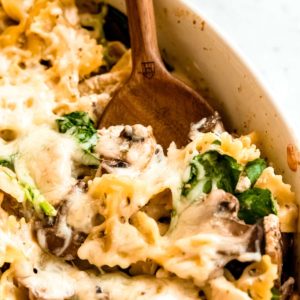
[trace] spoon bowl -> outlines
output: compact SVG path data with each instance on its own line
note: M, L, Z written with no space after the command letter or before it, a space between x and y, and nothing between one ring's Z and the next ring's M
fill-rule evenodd
M132 52L133 66L132 72L130 78L118 92L114 96L104 111L100 121L100 127L106 127L114 125L125 124L132 125L136 124L151 125L157 140L165 150L174 140L178 147L184 146L188 141L188 135L191 123L194 123L205 117L212 115L214 111L201 95L197 93L180 81L171 76L165 68L159 53L157 42L155 26L153 6L152 1L148 0L126 0Z

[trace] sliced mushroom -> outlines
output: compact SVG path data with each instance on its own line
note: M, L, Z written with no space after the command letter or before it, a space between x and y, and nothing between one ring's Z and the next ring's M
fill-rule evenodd
M52 219L39 220L35 222L35 226L34 227L38 242L42 249L46 250L57 256L64 258L66 260L72 260L76 258L78 249L94 226L101 224L104 220L102 216L99 214L95 204L87 192L85 182L79 182L77 186L74 186L64 201L60 206L56 217Z
M186 208L179 214L177 223L170 235L173 240L177 240L191 236L196 236L200 234L212 234L218 241L214 247L216 247L216 256L213 260L217 261L215 268L211 273L211 277L218 276L221 269L230 261L235 259L243 262L252 261L260 257L260 246L262 238L262 229L257 225L250 225L246 224L237 217L239 206L238 200L232 195L221 190L215 190L208 195L204 200L193 203Z
M61 257L67 260L71 260L77 257L77 251L80 246L84 241L87 236L84 232L79 232L70 227L67 223L67 205L62 205L59 210L54 222L36 221L35 224L35 228L37 240L42 249L46 250L59 257Z
M141 125L135 125L131 126L127 125L125 126L116 126L105 129L101 129L99 132L100 136L99 141L96 147L96 150L102 158L101 168L102 172L111 173L115 172L117 169L130 168L137 171L145 168L154 154L157 146L150 127L145 127Z
M272 263L276 264L278 267L278 272L279 278L281 277L282 269L282 239L280 229L279 218L275 215L271 214L263 218L263 223L265 242L265 253L269 255L271 258Z
M30 219L31 216L32 218L32 212L29 206L29 210L27 214L28 214L29 218L27 218L23 203L18 202L17 200L10 195L4 192L2 192L3 194L3 198L1 204L1 208L6 211L9 215L13 215L17 217L19 219L25 216L26 220Z
M193 141L199 132L203 133L212 132L216 133L220 133L224 132L224 127L221 118L217 112L215 112L214 115L201 119L198 123L192 124L189 136L189 137Z
M188 236L200 233L216 233L223 236L244 237L248 243L246 249L255 248L251 245L253 234L258 234L259 229L254 225L250 225L246 224L237 217L237 215L239 208L239 202L232 194L224 192L223 190L215 190L208 195L203 201L194 203L186 208L180 215L175 229L172 234L173 238L178 238L182 236ZM261 240L261 234L256 237Z
M115 168L128 168L130 166L129 163L123 160L119 159L102 159L101 163L104 170L103 169L103 173L105 173L109 171L114 169Z

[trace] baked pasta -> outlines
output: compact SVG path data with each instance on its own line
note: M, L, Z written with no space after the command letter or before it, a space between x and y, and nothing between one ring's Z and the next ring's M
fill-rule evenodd
M296 232L297 210L294 193L261 155L255 144L256 137L254 133L244 136L233 136L224 130L217 114L192 125L189 144L179 150L173 142L166 153L156 141L151 127L122 125L97 129L97 123L103 110L115 92L129 77L131 70L130 50L120 40L108 41L103 29L109 8L97 1L49 0L0 0L0 265L0 299L82 300L87 299L243 299L266 300L289 295L294 279L282 275L282 236Z

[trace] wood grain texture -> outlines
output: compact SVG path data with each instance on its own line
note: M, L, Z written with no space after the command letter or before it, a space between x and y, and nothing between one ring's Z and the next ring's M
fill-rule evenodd
M136 124L151 125L155 136L158 142L166 149L173 140L179 147L184 146L188 141L188 135L190 128L190 124L198 121L202 118L211 115L214 111L202 97L183 83L171 76L165 68L159 53L157 41L153 5L152 0L126 0L133 61L133 66L132 73L128 81L124 85L115 95L106 108L100 121L100 127L107 127L112 125L125 124L131 125Z

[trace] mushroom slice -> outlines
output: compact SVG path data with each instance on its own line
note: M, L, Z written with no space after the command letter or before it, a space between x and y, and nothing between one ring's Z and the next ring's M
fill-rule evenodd
M222 190L214 190L201 201L196 201L192 203L187 203L185 208L177 212L172 219L171 227L165 237L168 237L168 246L169 256L162 256L160 261L166 270L186 279L193 279L194 283L199 286L204 286L210 280L223 275L225 265L232 260L237 260L241 262L251 262L261 260L260 246L262 238L262 229L257 225L250 225L246 224L237 217L239 206L238 200L232 195Z
M67 260L71 260L77 257L77 251L80 246L84 241L87 236L85 233L76 231L67 224L67 208L65 204L60 208L53 224L50 222L46 224L41 221L35 221L35 229L38 242L42 249L46 250L59 257L61 257Z
M276 264L278 267L278 272L279 278L281 277L282 267L282 241L280 229L279 219L276 215L272 214L271 214L263 218L263 225L265 241L265 253L269 255L271 258L272 263Z
M53 254L66 260L72 260L77 258L77 251L93 227L102 223L104 219L98 212L93 201L88 194L86 188L87 188L85 183L81 182L76 186L74 186L58 209L57 217L36 221L34 225L34 229L36 233L37 240L41 248L52 253Z
M215 190L208 195L202 202L198 201L190 205L179 214L177 223L170 235L172 239L176 240L200 234L210 234L225 242L218 244L216 252L219 256L218 268L222 268L225 264L234 259L246 262L255 260L259 251L262 235L260 227L256 225L250 225L246 224L237 217L239 206L238 200L232 195L221 190Z
M102 158L102 162L100 167L102 171L107 173L122 172L122 169L127 168L131 168L132 170L139 171L146 167L154 154L156 149L156 142L150 127L145 127L139 124L131 126L128 125L124 126L114 126L107 129L104 128L99 131L100 136L99 141L96 147L96 150Z
M254 248L249 244L253 241L249 238L255 233L255 235L259 231L255 225L250 225L246 224L237 217L237 215L239 208L239 202L233 195L222 190L213 191L202 201L195 202L186 208L179 216L178 222L175 229L172 233L172 236L178 238L201 233L215 233L224 236L242 237L243 235L247 235L247 242L249 242L248 248ZM257 236L261 240L261 234Z
M21 203L19 202L13 197L11 195L1 191L3 194L3 198L1 202L1 208L5 211L10 215L14 215L15 216L19 219L23 217L24 217L27 219L29 218L27 217L32 217L31 210L30 212L30 207L28 208L28 212L24 210L24 203Z
M218 134L224 132L224 127L221 118L217 112L214 113L214 114L208 117L206 117L202 119L198 122L194 124L192 124L191 129L189 134L189 138L193 141L199 132L204 133L213 132Z

